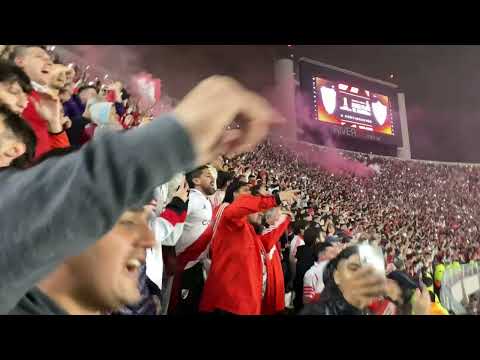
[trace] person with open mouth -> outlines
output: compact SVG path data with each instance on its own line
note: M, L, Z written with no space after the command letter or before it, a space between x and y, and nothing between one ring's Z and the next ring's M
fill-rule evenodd
M15 64L23 70L30 80L33 90L29 93L27 106L23 110L22 116L25 120L33 129L37 138L37 143L35 159L39 159L43 155L52 150L58 148L65 148L70 146L67 135L64 131L62 119L62 115L59 110L61 106L60 100L51 87L52 83L52 73L54 76L54 64L49 54L42 46L30 45L22 45L15 48L10 58Z
M146 254L146 249L152 247L155 241L152 233L148 225L148 211L142 208L127 210L121 217L111 231L104 236L95 244L79 255L68 259L24 296L9 314L16 315L93 315L109 313L125 306L137 304L141 299L139 280L141 267L145 264Z

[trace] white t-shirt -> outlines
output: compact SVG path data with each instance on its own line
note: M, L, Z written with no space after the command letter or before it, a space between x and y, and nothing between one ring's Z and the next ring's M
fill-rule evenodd
M163 272L164 269L162 251L162 245L170 246L174 246L182 233L184 223L178 223L174 226L167 220L159 216L152 212L152 216L149 222L155 237L155 245L151 248L146 250L146 275L162 290Z
M183 232L175 247L176 253L177 255L183 252L199 238L207 228L212 219L212 207L211 203L207 197L199 191L193 188L190 192L188 208L186 220L183 228ZM206 252L196 260L188 263L185 269L187 269L195 265L203 256Z
M303 239L303 238L298 235L295 235L291 242L289 256L291 260L295 258L298 246L306 245Z
M324 270L327 265L329 261L323 261L321 262L316 262L306 273L304 277L304 288L303 293L305 298L313 299L316 296L320 295L324 289L323 274Z

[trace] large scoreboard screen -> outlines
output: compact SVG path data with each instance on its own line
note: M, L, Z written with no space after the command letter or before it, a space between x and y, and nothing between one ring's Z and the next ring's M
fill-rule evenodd
M394 85L365 77L348 71L302 59L299 64L301 93L307 98L306 103L309 108L309 119L304 119L298 124L304 132L320 127L324 127L339 136L347 136L376 141L386 144L401 146L402 142L397 100L397 91Z

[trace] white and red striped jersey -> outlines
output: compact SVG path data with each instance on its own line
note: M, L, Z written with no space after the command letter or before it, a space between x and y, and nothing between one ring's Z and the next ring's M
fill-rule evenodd
M211 222L213 213L211 203L206 195L195 189L191 189L190 191L187 215L183 228L183 232L175 247L176 253L178 256L200 238ZM206 255L206 251L195 261L191 261L186 265L185 269L189 269L193 266Z
M320 262L316 262L306 273L304 277L304 284L303 293L304 303L309 303L317 301L320 297L321 292L324 290L323 273L328 261L324 261Z
M181 207L174 210L168 206L159 215L153 210L149 221L149 225L155 237L155 244L151 249L147 249L146 254L146 273L150 280L154 282L162 290L163 273L164 267L163 261L162 246L174 246L182 234L184 223L186 216L186 207L183 203L184 210Z

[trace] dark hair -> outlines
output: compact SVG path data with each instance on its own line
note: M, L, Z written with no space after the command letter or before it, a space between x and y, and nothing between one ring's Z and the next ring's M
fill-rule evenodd
M53 64L62 65L66 66L65 65L62 61L60 55L58 53L50 51L47 50L47 51L52 59Z
M94 89L98 94L98 90L96 86L92 85L86 85L79 87L77 94L78 95L79 95L85 90L90 89Z
M420 288L419 284L415 281L406 273L402 271L393 271L387 275L387 278L392 280L396 282L400 288L402 292L402 299L404 305L408 305L413 294L417 288Z
M324 252L328 247L332 247L333 245L329 242L325 242L321 243L316 243L314 247L314 252L315 260L317 260L320 254Z
M311 226L307 228L304 233L304 241L306 246L309 247L313 246L316 242L317 238L319 237L320 231L319 229L312 226Z
M299 235L301 232L301 230L305 230L308 224L309 223L302 219L294 222L293 227L293 231L295 235Z
M360 253L359 252L358 246L350 246L341 251L337 256L328 263L324 271L323 275L323 279L325 287L325 293L331 296L340 295L340 290L335 282L334 278L334 274L338 267L338 265L341 260L345 260L356 254Z
M227 187L224 199L224 202L231 203L234 201L234 193L238 192L239 189L245 186L248 186L248 183L235 179L231 184Z
M23 91L27 93L31 92L32 88L30 84L30 80L23 70L14 64L8 61L2 60L0 58L0 82L18 82Z
M258 184L251 187L251 193L252 195L259 196L260 194L260 188L264 185L262 184Z
M122 100L126 100L130 98L130 95L124 87L121 91L121 98Z
M424 271L422 275L422 281L426 287L429 287L433 285L433 279L431 277L427 276L427 271Z
M186 174L186 179L188 184L191 189L193 189L195 188L195 184L193 183L193 179L198 178L201 176L204 170L208 169L210 168L206 165L203 165L191 171Z
M17 45L10 54L9 59L10 60L14 62L16 58L23 55L27 49L32 48L40 48L44 50L48 53L48 51L45 45Z
M231 181L234 177L232 173L224 171L218 171L217 180L217 188L219 189L223 189L229 181Z
M14 136L24 143L26 147L26 152L22 155L12 161L11 166L22 169L27 167L32 161L34 157L36 148L37 139L35 134L31 127L20 116L16 114L6 107L0 104L0 115L3 115L3 120L6 128L10 130Z

